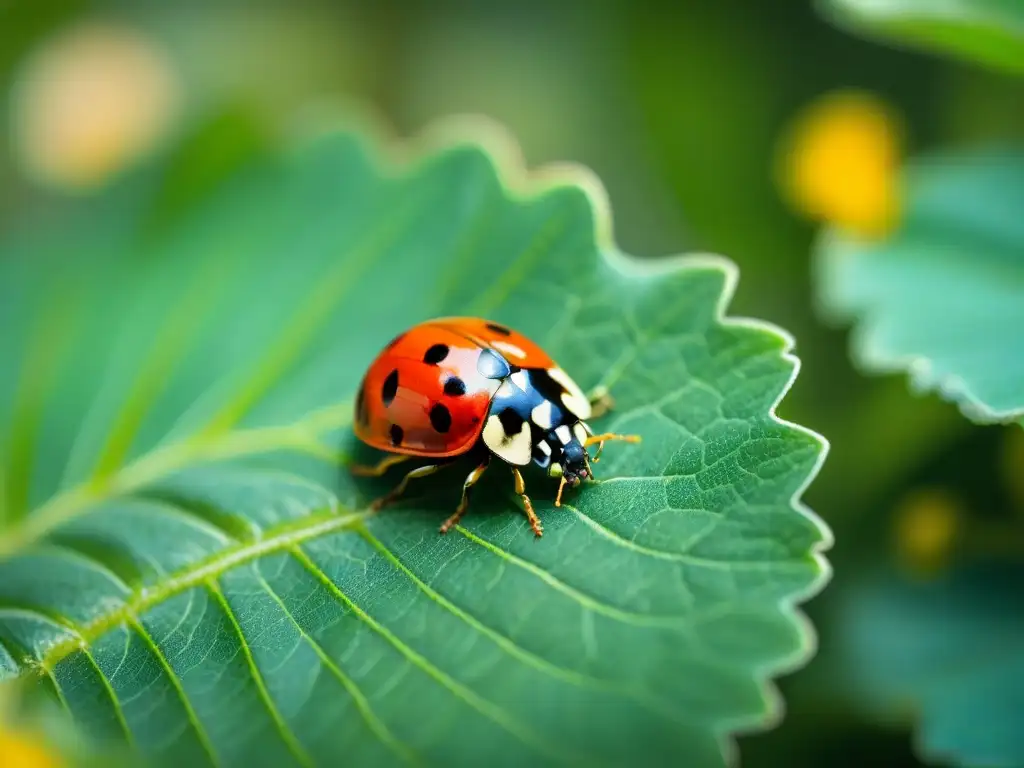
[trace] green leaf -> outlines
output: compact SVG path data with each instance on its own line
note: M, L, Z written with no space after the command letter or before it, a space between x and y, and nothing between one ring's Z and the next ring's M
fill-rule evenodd
M990 150L961 155L938 155L917 159L905 170L905 215L899 229L883 241L862 241L836 230L826 231L819 244L817 257L817 289L823 315L838 322L857 321L851 344L854 360L870 372L908 371L915 389L936 389L946 398L959 403L965 415L978 422L1011 421L1024 414L1024 289L1024 153L1013 150Z
M822 14L836 25L877 39L953 56L999 70L1024 75L1024 3L1014 0L817 0L817 7Z
M706 255L640 263L615 251L601 189L578 170L526 178L505 141L490 149L442 130L413 161L349 133L327 133L274 161L241 169L166 231L136 228L154 194L140 180L61 226L42 226L6 246L0 286L1 359L19 361L2 383L8 529L0 534L0 673L38 680L93 734L123 738L160 764L187 765L482 764L556 764L576 759L620 765L643 753L702 767L726 762L735 732L776 724L782 707L768 679L805 663L815 646L796 605L824 586L829 532L798 500L826 453L824 440L773 415L797 371L789 337L761 323L722 317L738 276L730 262ZM585 389L605 383L618 406L593 426L642 434L641 445L610 444L597 467L600 481L568 493L561 509L553 506L555 484L538 471L525 471L528 492L546 528L540 540L531 534L503 468L490 470L461 526L442 537L437 526L456 506L467 466L413 484L403 502L373 515L367 505L401 476L358 482L341 465L366 455L351 435L352 396L367 364L396 333L427 317L472 313L514 326L543 344Z
M1018 766L1024 764L1024 701L1024 615L1020 610L1020 597L1024 584L1024 570L1017 564L991 562L961 567L930 582L913 582L895 573L880 572L865 576L836 603L839 620L835 629L841 669L857 670L842 687L854 694L861 705L891 721L909 718L920 722L914 743L924 759L943 765L986 766Z

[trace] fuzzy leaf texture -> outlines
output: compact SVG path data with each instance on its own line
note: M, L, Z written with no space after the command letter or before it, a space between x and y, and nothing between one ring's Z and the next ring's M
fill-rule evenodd
M805 663L815 644L796 606L826 583L828 531L798 500L825 455L824 439L773 416L797 369L789 337L763 324L722 318L737 275L726 260L699 256L644 265L615 251L598 187L572 175L528 182L505 144L486 150L477 140L425 141L415 160L347 130L318 135L274 159L238 170L213 194L168 220L150 214L160 194L138 179L75 211L74 221L46 222L3 246L0 359L11 361L0 384L0 434L5 435L4 531L0 534L0 675L30 679L41 694L56 697L90 734L123 740L156 764L245 766L442 764L481 765L633 764L638 757L712 767L735 759L734 733L775 724L782 708L769 678ZM524 474L546 534L535 540L516 502L509 472L491 468L461 526L442 537L436 529L458 502L463 471L416 482L402 502L376 515L367 506L401 476L355 480L344 467L354 457L372 461L351 436L352 399L366 365L396 333L425 318L454 314L480 315L510 325L542 343L584 388L606 383L618 406L594 426L642 434L640 445L610 444L597 467L600 479L553 506L555 484L538 471Z
M959 404L966 415L977 422L1004 422L1024 417L1024 251L1024 151L988 150L961 155L933 155L912 160L904 171L905 209L900 227L885 239L864 241L837 230L826 231L819 245L816 264L819 301L825 315L839 322L853 322L852 356L859 365L871 372L907 371L916 390L937 390L944 397Z
M816 0L818 8L826 18L841 27L892 44L909 46L921 51L954 57L963 61L1018 75L1024 75L1024 4L1017 0Z

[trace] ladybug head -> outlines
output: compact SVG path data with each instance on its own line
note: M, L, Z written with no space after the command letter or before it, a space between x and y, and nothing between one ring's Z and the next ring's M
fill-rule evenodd
M574 487L589 476L589 457L586 451L579 441L575 439L563 447L561 465L562 475L570 486Z
M551 477L560 478L562 486L576 487L584 480L591 476L589 455L580 440L574 435L569 441L563 444L555 441L548 442L556 449L552 452L551 462L548 467L548 473Z

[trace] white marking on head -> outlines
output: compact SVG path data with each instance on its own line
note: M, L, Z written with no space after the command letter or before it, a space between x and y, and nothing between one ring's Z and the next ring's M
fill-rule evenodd
M543 453L547 456L552 456L552 449L546 440L537 444L542 453Z
M547 370L550 377L564 388L562 400L567 409L580 419L588 419L591 415L591 407L589 399L572 379L561 369L556 367Z
M491 342L493 346L510 356L522 359L526 358L526 353L519 347L509 342L499 340Z
M519 389L525 392L529 386L529 381L525 372L520 370L511 374L509 378Z
M492 415L486 420L482 436L485 445L500 458L512 464L519 465L528 465L532 458L532 434L529 424L524 422L519 432L512 435L507 434L498 415Z
M564 424L558 427L555 431L556 435L563 444L569 443L572 438L572 435L568 426Z
M531 419L537 426L544 430L549 430L554 426L553 419L553 407L550 401L544 400L531 411Z
M573 432L578 441L582 444L585 443L588 436L587 432L583 425L578 421L573 427Z

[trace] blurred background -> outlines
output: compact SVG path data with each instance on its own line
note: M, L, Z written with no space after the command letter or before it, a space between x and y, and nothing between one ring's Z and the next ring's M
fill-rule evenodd
M871 718L851 694L859 672L842 651L845 595L866 570L888 566L910 579L927 580L956 560L999 548L1010 520L1024 510L1024 444L1019 429L974 426L937 397L911 395L902 377L865 378L849 362L846 330L825 325L814 309L812 244L821 222L786 191L785 140L797 120L838 93L861 93L845 125L861 143L902 156L928 150L1024 137L1024 112L1008 78L966 64L863 40L829 25L807 0L685 0L673 4L604 0L582 3L385 0L371 3L303 0L238 3L39 1L0 0L0 98L5 140L0 148L0 231L37 210L76 199L156 152L179 154L174 191L180 204L207 193L224 173L327 104L352 102L371 109L403 136L451 113L481 113L502 123L516 136L531 167L550 161L575 161L593 168L608 189L617 242L627 252L651 258L686 250L716 251L738 262L742 276L730 313L764 318L794 334L803 370L778 414L828 436L832 453L805 500L835 531L834 582L806 608L819 634L820 652L807 667L780 680L787 713L779 728L743 739L740 748L745 766L914 765L911 708L890 719Z

